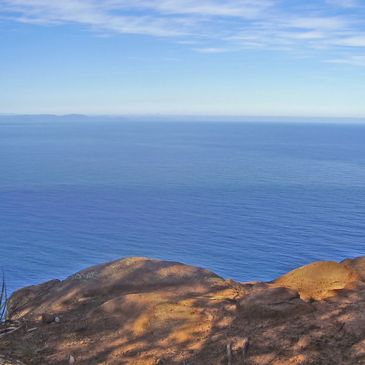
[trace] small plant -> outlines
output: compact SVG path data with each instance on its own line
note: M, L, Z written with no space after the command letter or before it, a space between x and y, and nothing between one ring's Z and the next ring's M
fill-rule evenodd
M1 280L0 297L0 323L4 321L6 316L7 308L7 300L8 300L7 296L7 292L5 278L4 272Z

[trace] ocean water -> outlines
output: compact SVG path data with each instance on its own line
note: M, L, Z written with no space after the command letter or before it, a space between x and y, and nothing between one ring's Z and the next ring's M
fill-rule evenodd
M4 270L10 291L23 286L54 278L63 278L84 267L122 257L142 256L173 260L205 267L225 277L242 281L269 280L298 266L316 260L336 260L365 254L365 126L355 125L281 123L234 123L120 122L92 119L88 121L73 122L1 121L0 126L0 265Z

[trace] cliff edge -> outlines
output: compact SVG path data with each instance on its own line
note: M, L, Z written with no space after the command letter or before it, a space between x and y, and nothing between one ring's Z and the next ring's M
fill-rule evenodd
M8 322L2 325L0 333L0 364L54 365L73 364L87 365L100 364L116 365L195 364L266 364L278 365L287 364L350 365L365 364L365 257L340 262L317 262L295 270L269 283L240 283L224 279L206 270L178 263L140 258L129 258L93 267L79 272L62 281L56 280L19 290L10 297L8 308Z

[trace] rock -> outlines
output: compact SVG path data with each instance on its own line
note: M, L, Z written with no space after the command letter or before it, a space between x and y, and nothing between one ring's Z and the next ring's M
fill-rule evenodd
M275 280L274 284L288 288L297 291L302 299L307 300L322 300L335 295L335 291L346 288L350 284L359 279L359 277L354 270L351 269L350 265L344 265L334 262L316 262L292 271Z
M14 319L21 317L34 318L45 312L59 312L63 308L67 308L71 302L87 302L90 298L103 296L115 297L118 293L141 292L155 288L184 288L184 290L203 291L208 288L228 287L227 283L220 277L206 270L174 262L169 262L140 258L129 258L91 267L81 271L71 276L64 281L54 280L38 286L29 287L19 290L12 295L9 301L9 311Z
M306 303L299 298L299 294L295 291L284 287L273 287L267 284L263 285L259 284L253 286L249 294L239 301L239 307L240 315L250 318L264 319L265 318L288 318L298 314L303 314L311 312L312 308Z
M357 257L359 258L351 259L347 259L341 262L340 264L356 273L360 280L365 281L365 257Z
M41 317L42 318L42 322L46 324L49 324L55 321L56 317L55 314L47 313L43 313Z
M12 294L7 303L8 307L8 316L13 319L21 318L25 313L22 312L22 308L26 307L28 310L30 305L38 300L38 298L42 298L43 301L46 296L52 295L52 289L60 283L60 280L52 280L39 285L30 286L16 291Z
M75 364L76 361L74 356L70 354L69 357L69 365L71 365Z
M246 356L249 346L249 339L247 338L241 338L243 339L239 339L232 342L232 351L238 353L239 353L244 357Z

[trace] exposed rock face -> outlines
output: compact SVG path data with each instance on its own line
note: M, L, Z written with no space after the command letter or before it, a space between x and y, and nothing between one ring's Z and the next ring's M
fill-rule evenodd
M56 280L19 290L10 297L9 312L12 320L21 328L13 333L0 338L0 354L20 360L27 364L68 364L71 356L77 364L87 365L98 364L118 365L123 364L244 364L329 364L365 364L365 258L345 261L339 264L331 262L315 263L293 271L270 283L255 283L247 284L224 280L209 271L177 263L137 258L117 261L83 270L63 281Z
M365 268L365 262L359 261L360 262L348 260L347 263L325 262L316 262L302 267L292 271L274 281L275 284L292 289L298 292L303 300L308 300L312 299L317 300L322 300L335 295L336 291L347 287L352 283L358 281L361 277L361 271L363 265Z

